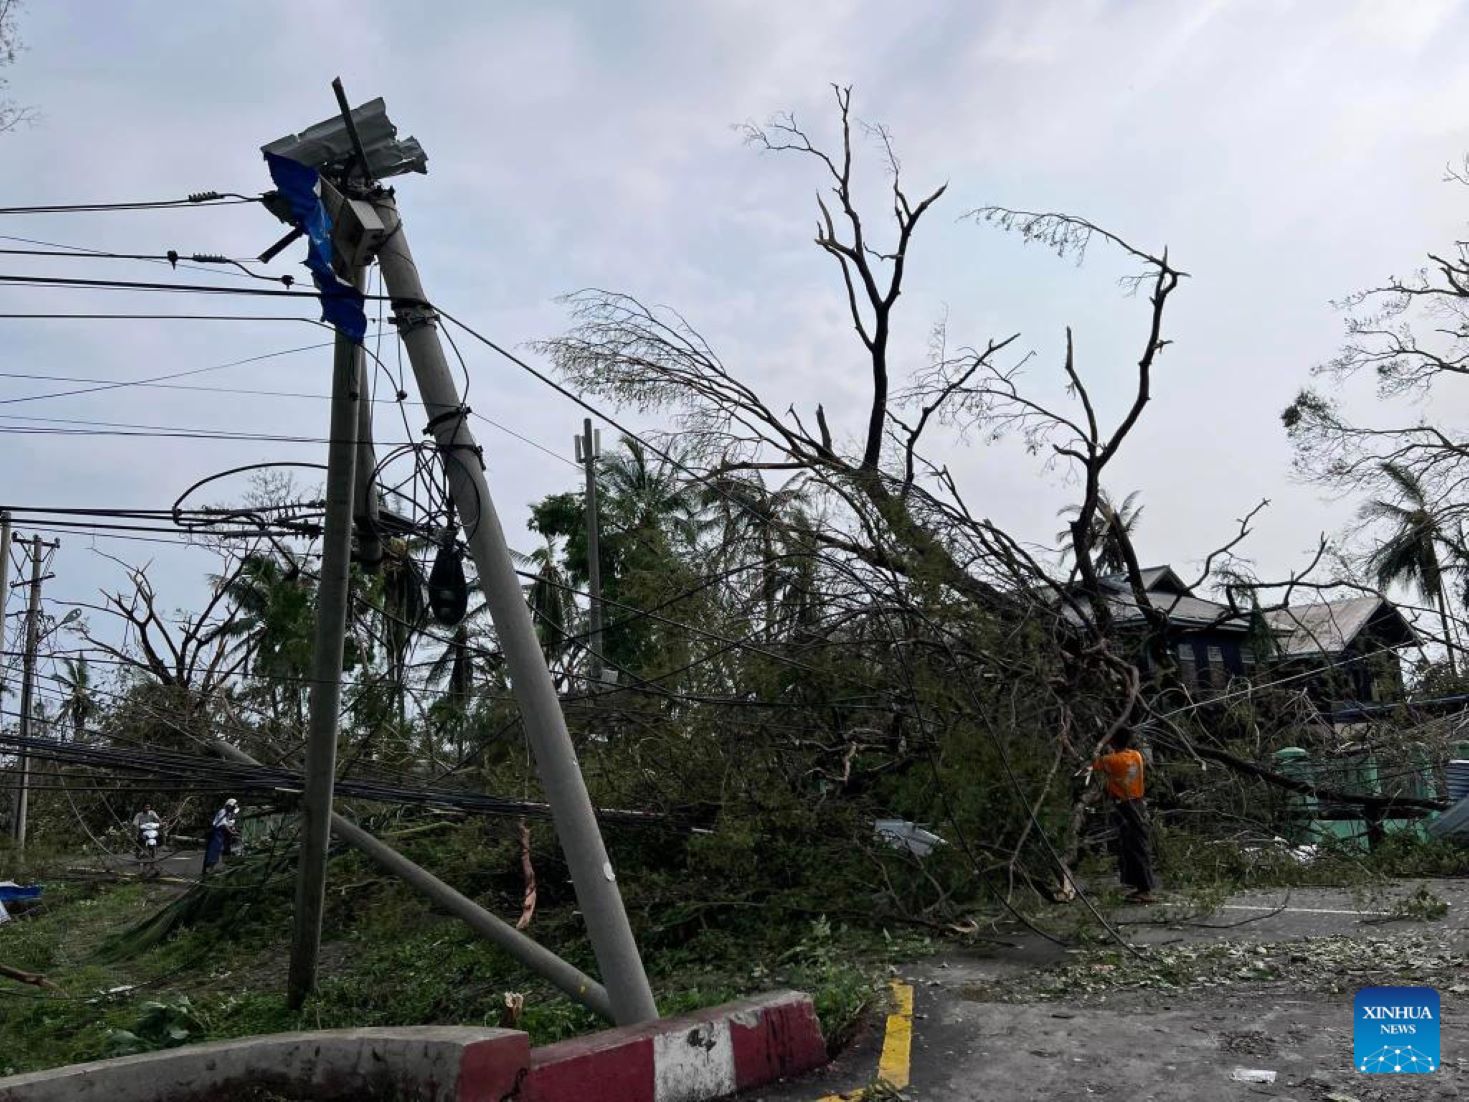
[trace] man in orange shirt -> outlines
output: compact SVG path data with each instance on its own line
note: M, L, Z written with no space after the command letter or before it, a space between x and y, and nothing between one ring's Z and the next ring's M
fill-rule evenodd
M1110 741L1110 751L1097 759L1092 766L1105 777L1106 791L1112 799L1119 836L1118 848L1120 880L1132 890L1131 903L1153 903L1151 894L1155 881L1151 863L1148 816L1144 795L1144 760L1141 753L1131 747L1132 732L1125 728L1115 732Z

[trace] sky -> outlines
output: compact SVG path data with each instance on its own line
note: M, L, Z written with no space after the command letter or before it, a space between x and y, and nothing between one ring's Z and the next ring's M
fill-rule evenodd
M0 137L0 205L166 199L208 189L256 194L270 186L258 146L335 113L330 80L340 74L354 102L385 96L392 119L428 149L429 174L396 180L400 207L429 296L501 343L521 350L568 327L558 295L594 285L677 307L772 408L825 406L838 436L855 442L865 420L866 375L833 263L813 245L817 166L749 148L735 125L789 109L821 141L834 137L830 82L853 85L854 114L891 130L911 192L949 184L915 238L893 343L900 374L923 365L930 326L947 314L954 344L1019 334L1027 388L1060 401L1065 327L1074 330L1079 368L1107 419L1126 408L1148 309L1117 286L1132 267L1099 247L1079 267L963 217L984 204L1078 213L1189 272L1171 304L1152 401L1109 478L1112 495L1141 494L1140 558L1192 570L1261 499L1271 500L1242 551L1263 577L1279 576L1307 561L1320 534L1351 530L1357 502L1333 500L1293 477L1279 413L1342 339L1335 299L1420 265L1424 253L1460 237L1465 195L1442 174L1469 151L1469 76L1458 56L1469 22L1462 2L944 2L434 3L416 12L387 1L161 5L29 0L20 24L26 49L9 73L12 97L38 109L36 125ZM324 348L239 362L321 343L322 332L299 322L0 320L0 464L10 505L165 508L194 480L234 465L279 459L324 463L325 445L13 432L46 418L324 437L326 401L139 387L39 398L78 386L18 374L124 381L234 363L181 381L185 385L326 395L330 357ZM526 505L578 482L570 450L583 413L492 353L465 344L472 408L519 435L479 423L491 487L512 543L529 550ZM281 231L257 205L167 212L0 216L0 234L93 249L255 256ZM928 451L953 469L972 508L1028 541L1051 541L1075 483L1018 446L936 433ZM210 556L149 543L64 536L47 597L83 601L124 581L112 555L153 568L164 605L197 603ZM290 312L252 300L0 287L0 311ZM154 265L0 256L11 274L233 281ZM1370 385L1341 392L1348 411L1374 413ZM399 411L382 405L378 436L404 438ZM860 167L877 197L883 167L866 145ZM1452 421L1463 399L1439 394L1432 415ZM301 272L292 250L272 270Z

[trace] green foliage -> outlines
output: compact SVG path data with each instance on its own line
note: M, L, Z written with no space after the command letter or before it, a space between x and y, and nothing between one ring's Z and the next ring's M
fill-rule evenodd
M197 1041L205 1035L208 1027L199 1018L187 997L180 996L169 1000L151 1000L140 1004L138 1016L129 1029L113 1029L108 1032L107 1054L114 1057L179 1046Z

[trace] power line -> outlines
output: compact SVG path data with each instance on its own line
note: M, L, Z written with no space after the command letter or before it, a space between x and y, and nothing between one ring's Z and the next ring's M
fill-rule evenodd
M300 346L246 357L218 364L149 376L138 379L103 382L92 386L37 395L22 396L0 400L0 405L13 405L29 402L101 392L135 386L148 385L234 368L294 354L333 347L333 342L320 342L306 346ZM310 319L280 319L306 322ZM322 326L319 322L309 321L312 325Z
M239 790L294 795L301 790L302 774L297 770L260 765L255 766L164 751L125 750L53 739L31 738L0 732L0 744L26 751L26 756L123 772L133 772L179 779L199 775L221 779ZM550 808L546 804L451 789L413 787L345 777L336 782L337 793L343 797L422 806L431 806L486 815L550 818ZM669 824L670 818L655 813L602 809L597 814L603 821L629 825Z
M269 398L329 400L330 395L316 392L287 391L255 388L180 384L143 381L117 382L101 378L28 372L0 372L0 378L34 381L98 384L97 389L111 389L119 387L142 388ZM474 418L567 465L576 466L575 462L559 452L503 424L474 411L470 412ZM422 407L423 402L409 399L367 398L373 405L398 405ZM13 399L8 401L30 401L59 395L40 395ZM69 392L82 394L92 392L88 389ZM317 348L332 346L325 344L308 347Z
M232 315L165 313L120 313L68 312L0 312L0 319L13 320L110 320L143 321L166 320L212 321L275 322L280 321L325 326L323 322L313 318L278 315Z
M123 211L183 209L193 207L209 207L228 206L261 202L263 197L250 197L235 193L222 193L214 191L196 192L182 199L83 204L59 204L0 207L0 215L50 214L55 213L85 213Z
M288 288L294 286L296 278L289 274L277 276L253 272L245 266L254 259L240 260L216 254L167 252L163 253L118 253L99 250L79 250L75 246L50 249L24 249L0 248L0 255L37 257L54 259L115 260L134 262L159 262L170 265L175 270L180 268L230 276L234 278L248 278L280 283ZM240 271L221 271L217 265L231 265ZM1 234L0 240L12 240Z
M103 279L87 279L76 277L52 277L26 274L22 275L0 274L0 282L39 289L69 289L131 291L187 294L230 295L320 300L321 295L315 292L268 288ZM378 296L363 296L369 300Z

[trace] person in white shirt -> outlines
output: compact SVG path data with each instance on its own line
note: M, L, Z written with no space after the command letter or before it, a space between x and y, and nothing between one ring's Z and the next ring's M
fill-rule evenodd
M143 809L134 816L131 822L134 830L135 844L141 849L144 843L144 826L152 825L155 829L161 827L161 820L150 802L144 804Z
M231 855L236 834L236 819L238 811L238 801L234 798L229 798L215 814L212 823L204 860L204 868L205 874L223 858Z

